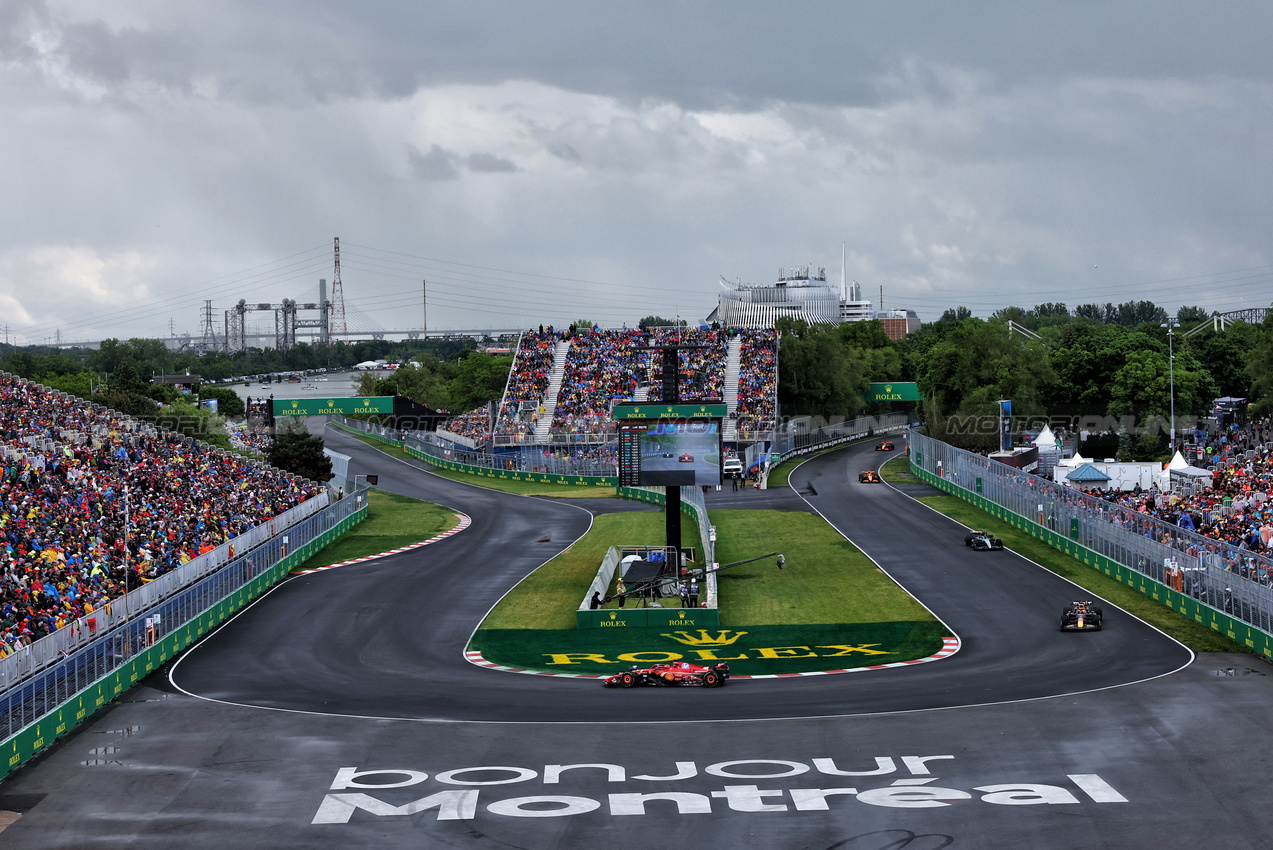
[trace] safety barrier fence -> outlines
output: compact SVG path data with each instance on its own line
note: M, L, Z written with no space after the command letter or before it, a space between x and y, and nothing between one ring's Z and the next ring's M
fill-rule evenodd
M940 490L959 497L1190 618L1267 657L1273 659L1273 591L1267 559L1132 510L962 450L913 431L909 435L911 469L918 477Z
M819 425L813 424L818 420L813 417L800 417L789 419L776 431L771 451L780 453L783 458L825 448L876 434L901 432L905 430L912 417L911 413L893 413Z
M230 562L168 598L133 612L115 627L99 627L93 640L62 657L60 661L0 694L0 730L3 734L1 777L61 737L109 701L226 620L287 575L293 569L367 517L366 489L332 504L247 551L240 551ZM116 610L113 616L117 621L123 613Z
M566 456L560 457L538 445L515 453L492 454L462 448L429 432L401 432L353 419L333 416L334 423L349 430L358 432L403 449L409 454L439 467L508 480L532 481L542 483L598 484L597 479L606 479L604 486L617 486L617 465L615 461Z
M334 489L338 488L342 491L353 490L353 484L349 469L350 456L324 448L323 453L331 462L331 476L328 480L328 486Z
M280 535L287 536L291 527L329 506L330 498L326 491L299 505L168 572L132 590L90 613L71 621L67 625L0 660L0 691L6 690L91 642L137 612L147 609L203 577L221 569L234 557L235 552L247 552Z

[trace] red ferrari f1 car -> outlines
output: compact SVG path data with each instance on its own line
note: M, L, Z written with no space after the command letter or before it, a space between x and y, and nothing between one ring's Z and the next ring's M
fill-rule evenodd
M644 669L635 665L627 671L607 678L604 683L607 686L635 687L639 685L662 686L693 686L714 687L724 683L730 677L728 662L720 662L710 667L701 666L687 662L673 662L653 665Z

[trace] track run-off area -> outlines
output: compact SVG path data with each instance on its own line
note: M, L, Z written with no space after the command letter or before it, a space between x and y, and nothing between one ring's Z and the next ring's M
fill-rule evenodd
M1040 847L1269 847L1265 756L1273 740L1265 718L1273 700L1272 668L1248 655L1200 656L1108 603L1102 632L1077 634L1056 629L1061 606L1085 592L1011 552L975 552L963 546L963 528L890 486L858 484L857 473L886 459L864 443L812 458L791 473L791 488L747 494L713 493L707 506L816 511L942 621L960 639L957 653L930 663L837 675L741 680L716 689L606 689L594 680L518 675L474 665L464 655L472 630L511 586L587 532L595 512L652 508L621 500L524 498L441 478L328 428L327 445L352 457L350 472L378 474L383 489L441 504L470 518L469 527L431 545L286 581L68 739L0 785L0 809L22 813L0 836L2 847L268 847L638 847L660 846L837 848Z

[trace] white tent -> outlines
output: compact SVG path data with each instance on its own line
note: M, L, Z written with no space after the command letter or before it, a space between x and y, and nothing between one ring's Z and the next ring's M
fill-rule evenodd
M1189 465L1181 453L1177 451L1172 459L1166 467L1169 470L1175 470L1187 468Z
M1054 433L1046 423L1040 432L1033 441L1036 447L1043 451L1048 451L1055 452L1059 451L1059 447L1057 439Z

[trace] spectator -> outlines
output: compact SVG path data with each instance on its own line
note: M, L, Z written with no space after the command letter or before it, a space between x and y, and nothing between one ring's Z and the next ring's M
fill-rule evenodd
M169 571L318 494L319 488L272 468L212 449L180 435L151 433L128 418L25 381L0 375L0 641L7 653L106 605L125 591Z

